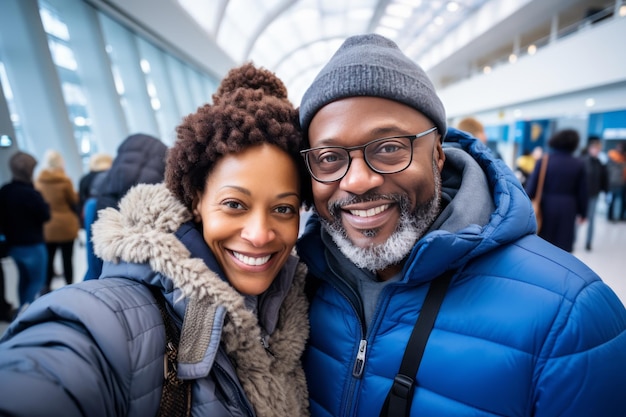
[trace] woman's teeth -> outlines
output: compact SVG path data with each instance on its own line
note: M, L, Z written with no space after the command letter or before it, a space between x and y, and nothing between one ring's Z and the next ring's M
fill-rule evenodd
M233 252L233 254L238 260L247 265L254 266L259 266L264 264L268 262L271 257L271 255L269 255L261 257L252 257L248 256L235 252Z

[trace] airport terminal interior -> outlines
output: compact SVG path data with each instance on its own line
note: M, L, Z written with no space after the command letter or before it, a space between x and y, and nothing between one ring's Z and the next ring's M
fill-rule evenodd
M10 181L9 158L20 149L41 160L49 148L63 153L68 174L76 186L88 169L89 158L99 152L115 156L118 145L133 132L154 135L170 146L175 138L175 129L184 117L211 100L216 88L229 69L249 60L274 72L285 82L291 102L297 106L307 86L341 43L350 35L374 32L389 37L430 76L445 106L449 126L470 115L485 124L488 146L498 153L509 167L515 170L517 158L537 147L547 149L548 138L559 129L574 128L581 137L580 150L591 135L602 139L601 160L607 162L607 152L626 140L626 3L618 0L169 0L0 0L0 183ZM626 304L626 222L606 219L611 195L602 193L596 216L596 234L592 250L585 250L583 239L587 224L578 225L574 255L594 269ZM3 258L7 301L17 304L17 276L11 258ZM82 279L86 266L83 231L74 250L75 281ZM52 287L63 285L63 278L57 278Z

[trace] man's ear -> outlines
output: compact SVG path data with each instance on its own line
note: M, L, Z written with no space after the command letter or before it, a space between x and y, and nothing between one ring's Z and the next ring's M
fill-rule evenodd
M439 171L441 172L443 168L446 157L442 146L441 141L438 141L434 149L434 152L433 157L437 164Z

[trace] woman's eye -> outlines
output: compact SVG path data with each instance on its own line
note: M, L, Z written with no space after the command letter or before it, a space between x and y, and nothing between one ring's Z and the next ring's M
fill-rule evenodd
M231 209L243 209L243 205L240 203L236 201L227 201L223 203L225 206Z
M276 212L277 212L281 214L292 214L296 212L296 211L293 207L289 206L281 206L276 208Z

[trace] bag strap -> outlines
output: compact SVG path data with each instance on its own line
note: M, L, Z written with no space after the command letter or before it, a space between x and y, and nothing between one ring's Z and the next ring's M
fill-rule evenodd
M543 156L542 161L542 167L541 165L538 181L537 189L535 195L535 199L537 203L540 203L541 201L543 189L546 173L548 162L548 154L547 154Z
M454 270L450 270L434 279L431 283L422 308L412 332L405 350L398 374L395 376L393 384L387 396L379 417L393 416L394 417L409 416L413 397L413 392L416 384L415 380L427 342L448 287L454 274Z
M155 287L150 287L151 292L155 298L164 323L166 336L166 352L164 358L164 379L158 417L185 417L191 415L191 380L182 380L177 377L177 355L180 333L177 327L168 313L166 309L164 295Z

